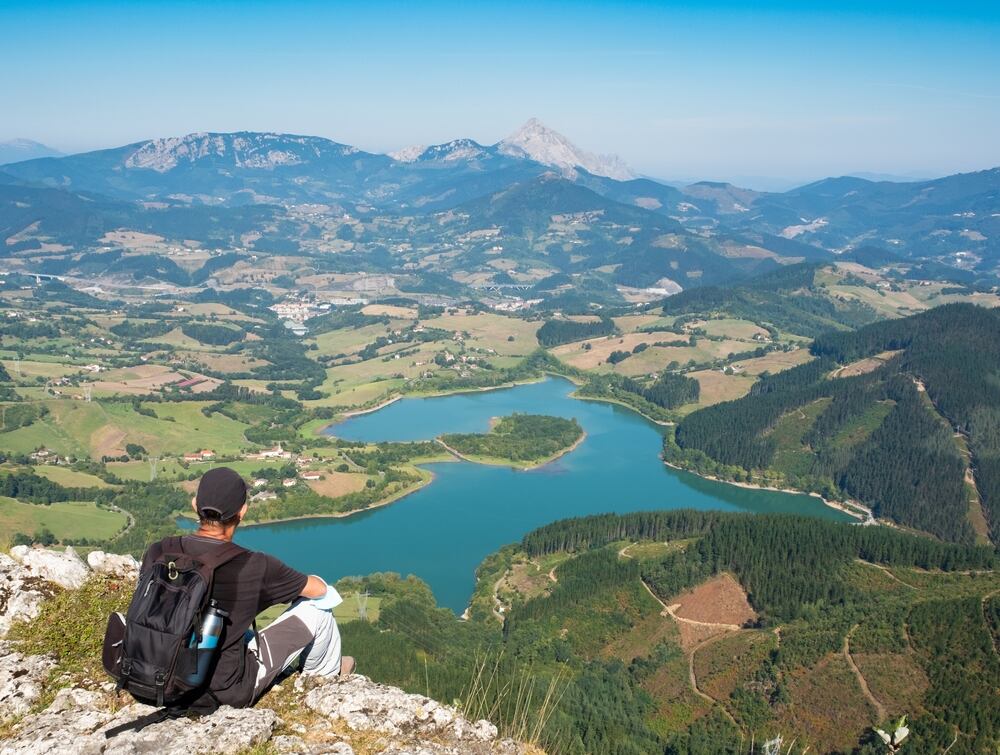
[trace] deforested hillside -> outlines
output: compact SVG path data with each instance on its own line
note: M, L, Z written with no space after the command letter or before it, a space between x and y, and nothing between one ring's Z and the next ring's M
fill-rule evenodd
M1000 535L1000 311L959 304L940 307L911 317L872 324L855 331L818 336L811 348L816 360L756 383L746 397L697 411L678 424L674 441L666 441L668 461L737 481L771 482L819 492L828 497L850 497L872 507L874 514L958 543Z

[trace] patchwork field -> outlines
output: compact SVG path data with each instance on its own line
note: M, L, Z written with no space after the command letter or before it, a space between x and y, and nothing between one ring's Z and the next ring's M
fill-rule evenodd
M62 466L40 465L33 467L32 471L36 474L66 487L81 487L104 488L111 487L105 481L94 475L73 470Z
M93 502L63 502L46 505L23 503L10 498L0 497L0 540L12 537L15 533L34 534L44 529L50 530L57 539L104 539L112 537L125 526L127 518L124 513L98 508Z
M210 448L221 454L234 453L253 446L242 437L247 426L219 414L207 417L201 413L202 404L195 402L164 403L155 405L156 418L136 413L130 404L69 401L48 401L49 415L31 425L3 434L4 447L18 453L29 453L40 447L45 447L63 455L86 456L97 459L106 456L123 456L126 443L138 443L155 455L179 455L201 448Z

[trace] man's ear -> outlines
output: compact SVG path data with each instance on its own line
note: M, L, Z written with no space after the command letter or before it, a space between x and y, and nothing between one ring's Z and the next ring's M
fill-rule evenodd
M193 510L196 514L198 513L197 509L196 496L193 496L191 500L191 506Z
M248 510L248 503L245 503L242 507L239 513L239 520L242 521L242 520L245 516Z

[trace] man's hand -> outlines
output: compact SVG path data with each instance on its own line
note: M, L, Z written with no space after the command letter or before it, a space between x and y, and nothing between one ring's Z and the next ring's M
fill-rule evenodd
M307 582L300 595L307 598L312 599L323 597L327 591L327 583L320 577L313 575L309 575Z

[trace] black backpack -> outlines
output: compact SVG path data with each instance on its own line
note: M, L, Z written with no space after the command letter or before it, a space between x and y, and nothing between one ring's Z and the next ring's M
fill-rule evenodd
M171 537L151 546L146 559L148 566L142 573L125 617L115 613L110 616L104 642L103 664L107 672L138 701L157 706L183 707L203 693L212 673L200 687L191 685L189 677L197 667L197 650L189 645L201 629L203 612L209 605L215 569L248 551L232 543L224 543L197 557L184 552L181 537Z

